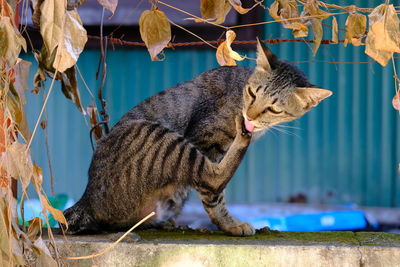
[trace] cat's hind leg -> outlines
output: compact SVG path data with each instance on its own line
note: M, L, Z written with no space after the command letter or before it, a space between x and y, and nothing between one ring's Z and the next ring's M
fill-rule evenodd
M88 212L88 208L83 205L81 201L78 201L75 205L71 207L64 211L64 215L66 219L69 227L65 230L67 234L80 234L97 233L101 232L101 229L96 222ZM60 227L64 227L61 224Z

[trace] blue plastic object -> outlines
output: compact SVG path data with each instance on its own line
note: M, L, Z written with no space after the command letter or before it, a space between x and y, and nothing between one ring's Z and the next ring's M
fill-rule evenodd
M256 228L261 228L267 226L272 230L287 231L325 231L348 230L364 229L368 224L364 212L357 210L353 210L351 211L340 211L324 212L308 214L300 214L283 217L275 217L277 218L269 217L257 218L249 221Z

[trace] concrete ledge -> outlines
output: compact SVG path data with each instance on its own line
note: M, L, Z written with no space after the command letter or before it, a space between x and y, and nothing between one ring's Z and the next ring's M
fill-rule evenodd
M377 233L327 232L311 233L289 232L272 232L258 233L255 237L242 238L228 237L218 232L210 232L202 233L190 231L161 232L157 231L139 231L140 241L124 241L117 245L114 249L99 257L87 260L66 260L67 265L75 266L213 266L328 266L400 266L400 234ZM56 243L62 256L83 256L97 253L109 247L116 235L96 235L94 236L69 236L67 241L61 236L56 236Z

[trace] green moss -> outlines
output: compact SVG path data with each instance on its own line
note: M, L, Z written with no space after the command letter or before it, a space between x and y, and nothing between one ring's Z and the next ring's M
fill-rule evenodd
M286 241L290 243L299 244L326 243L340 243L346 245L358 245L362 244L369 245L391 245L400 244L400 234L382 233L365 233L343 232L279 232L273 231L258 233L256 235L248 237L236 237L228 236L219 231L207 231L201 232L193 230L160 231L149 230L137 231L143 241L185 241L189 240L206 241L217 241L225 243L237 243L253 241L258 243L261 242L269 242L267 243Z

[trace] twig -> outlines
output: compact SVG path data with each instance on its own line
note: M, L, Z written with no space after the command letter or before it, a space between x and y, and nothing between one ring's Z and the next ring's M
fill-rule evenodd
M205 40L201 37L187 29L182 26L179 25L175 23L170 20L169 21L170 23L179 28L185 31L199 39L206 44L215 49L217 49L217 47L211 44ZM169 46L174 46L171 44L169 44Z
M109 130L108 124L109 118L109 117L106 110L106 101L103 99L102 90L105 83L106 76L107 72L106 57L107 53L107 42L108 38L103 36L103 24L105 8L103 7L101 22L100 29L100 36L101 54L98 71L97 71L96 75L96 79L98 79L99 72L101 71L102 76L101 77L101 82L98 91L98 99L100 100L102 109L101 108L100 114L103 122L105 120L104 127L105 132L108 136Z
M155 212L152 212L136 224L131 228L123 235L116 241L107 248L100 252L99 253L86 256L68 257L64 257L64 259L73 260L85 259L89 259L97 257L102 255L107 252L113 248L124 238L137 227L147 220L151 217L155 215Z
M35 125L34 129L32 133L32 135L28 143L26 151L28 151L31 145L37 129L40 122L40 120L47 104L48 100L54 86L55 79L57 75L58 71L57 68L56 70L53 77L50 87L45 99L41 110Z
M199 20L206 23L222 28L228 31L229 27L218 24L204 19L192 14L188 12L175 7L165 3L161 1L157 1L157 3L159 3L175 10L190 16Z

